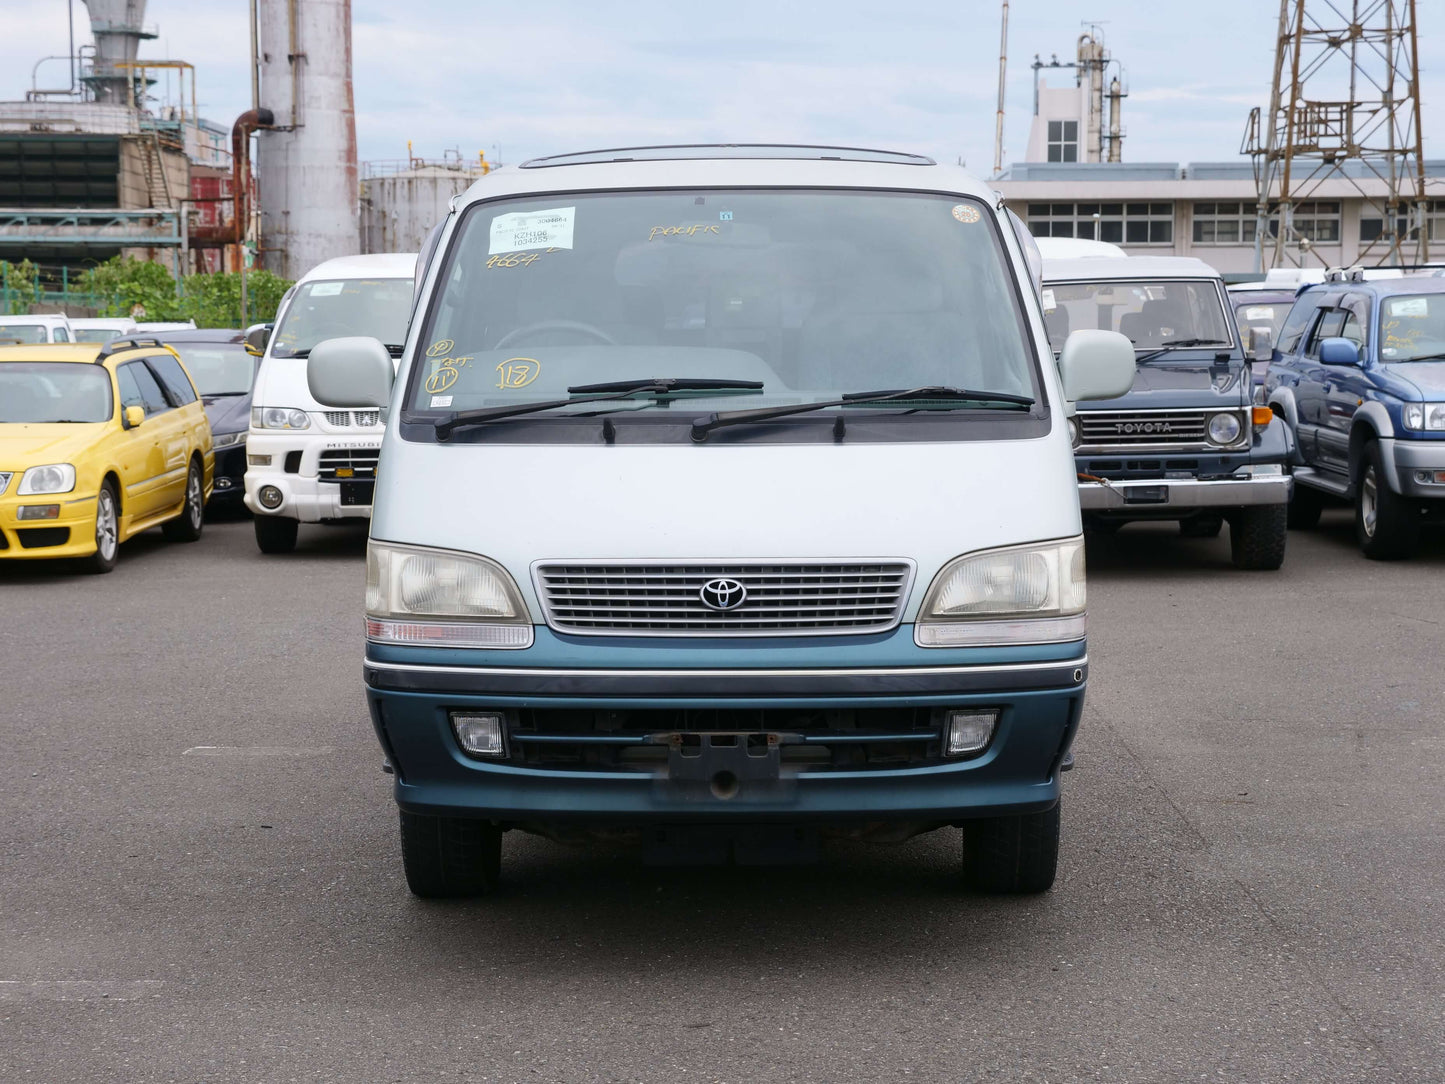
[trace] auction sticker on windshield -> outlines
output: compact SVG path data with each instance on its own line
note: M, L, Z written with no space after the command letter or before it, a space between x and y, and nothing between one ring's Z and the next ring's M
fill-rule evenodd
M575 206L538 211L502 214L494 218L490 226L489 255L550 247L569 249L573 248L573 232Z

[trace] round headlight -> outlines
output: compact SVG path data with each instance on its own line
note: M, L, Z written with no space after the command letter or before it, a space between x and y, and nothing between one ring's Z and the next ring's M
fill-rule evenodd
M1237 441L1241 432L1241 424L1239 419L1236 415L1227 413L1220 413L1212 416L1208 423L1208 437L1214 443L1222 445L1230 445Z
M1079 426L1076 418L1071 417L1067 419L1067 423L1071 444L1077 446L1079 439Z

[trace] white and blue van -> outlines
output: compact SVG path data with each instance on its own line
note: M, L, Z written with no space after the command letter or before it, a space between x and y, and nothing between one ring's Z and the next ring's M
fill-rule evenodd
M331 409L385 410L385 432L367 561L365 681L373 722L395 780L407 882L421 897L483 894L497 882L502 834L515 827L567 839L631 831L648 846L709 848L741 858L780 839L808 842L829 834L897 839L949 825L962 828L964 878L985 891L1042 892L1055 878L1060 790L1087 685L1084 554L1068 416L1072 400L1121 395L1134 379L1133 349L1121 335L1079 330L1054 361L1045 332L1026 231L978 179L918 155L828 148L731 146L627 149L541 159L486 177L459 198L420 254L418 298L396 378L384 344L358 335L315 344L307 366L312 396Z

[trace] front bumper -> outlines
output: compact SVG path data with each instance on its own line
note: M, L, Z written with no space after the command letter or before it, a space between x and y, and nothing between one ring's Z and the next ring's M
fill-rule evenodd
M253 430L249 432L246 443L248 463L244 476L244 504L254 515L283 517L309 523L357 517L370 518L372 503L350 503L341 483L320 480L318 476L321 452L330 448L379 449L382 438L340 438L322 434L307 436L307 431ZM282 494L282 503L275 509L263 508L257 497L258 491L265 485L275 486ZM264 466L249 465L251 456L270 456L270 463ZM296 471L285 470L288 456L296 460Z
M1106 483L1081 481L1079 486L1080 506L1082 511L1129 512L1150 515L1177 510L1187 513L1208 509L1287 504L1291 496L1293 479L1285 473L1211 480L1186 479L1110 481Z
M0 559L43 559L87 556L95 552L95 530L96 496L78 497L72 494L40 495L0 499ZM20 520L17 513L21 506L58 504L60 508L59 518L44 520Z
M439 653L369 646L365 671L371 719L396 775L395 798L402 808L415 813L482 817L506 823L599 822L873 821L902 819L939 825L977 816L1030 812L1048 808L1059 798L1059 771L1079 723L1087 679L1087 660L1082 642L1012 654L973 650L945 651L900 647L912 628L904 626L875 655L893 662L906 653L911 665L849 666L858 653L847 652L842 665L822 666L828 648L779 648L777 655L750 649L755 661L772 657L777 667L678 665L679 654L666 647L655 653L656 665L644 668L519 665L500 656L533 654L488 652L488 666L438 664ZM463 710L635 713L631 717L754 713L890 711L967 707L997 708L1001 714L991 745L973 760L936 758L901 767L827 768L784 765L766 780L743 779L735 793L724 796L689 784L660 767L528 766L513 757L489 762L464 755L453 736L448 713ZM538 629L542 652L561 659L567 646ZM599 733L586 742L646 744L631 736Z
M1395 487L1401 494L1409 497L1440 500L1445 498L1445 484L1434 482L1422 482L1416 476L1416 471L1427 471L1431 473L1445 471L1445 441L1406 440L1396 439L1381 442L1387 463L1393 463L1396 475Z

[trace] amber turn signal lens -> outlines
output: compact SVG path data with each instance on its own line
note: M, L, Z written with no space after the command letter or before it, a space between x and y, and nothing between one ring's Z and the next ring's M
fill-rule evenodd
M1254 406L1252 409L1252 421L1254 426L1267 426L1274 416L1271 408L1267 406Z

